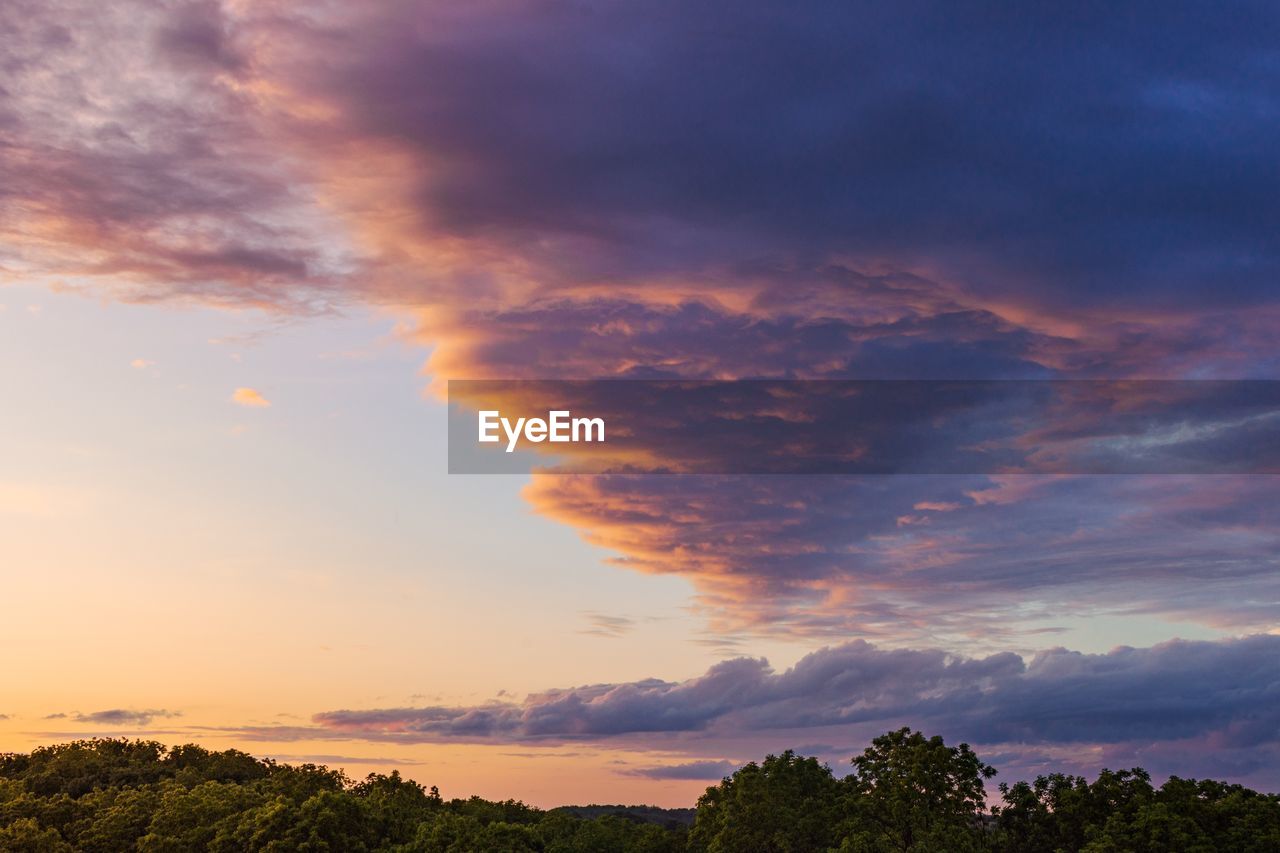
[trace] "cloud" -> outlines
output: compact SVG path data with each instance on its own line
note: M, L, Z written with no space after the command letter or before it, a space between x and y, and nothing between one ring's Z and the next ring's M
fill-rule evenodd
M647 573L680 575L695 583L701 612L717 631L871 637L898 642L991 646L1026 644L1024 632L1052 627L1068 616L1098 613L1155 613L1244 630L1266 630L1279 618L1280 582L1275 574L1280 481L1273 477L1066 477L1006 476L896 477L716 476L653 477L560 475L535 477L524 493L540 513L581 530L587 541L615 553L615 564ZM928 525L899 525L921 499L959 505L954 511L929 513Z
M369 757L319 753L263 753L262 757L281 762L297 764L304 763L327 765L333 767L339 767L352 764L359 765L367 764L393 766L419 766L428 762L409 759L381 756Z
M158 709L139 710L129 709L109 709L90 713L77 713L71 716L75 722L114 726L148 726L154 718L171 718L181 716L181 712ZM56 715L45 719L60 718L66 715Z
M1006 652L971 658L938 648L885 648L859 640L816 650L781 672L759 658L738 658L717 663L700 675L681 681L650 679L545 690L518 700L473 705L342 710L317 713L309 726L267 726L236 729L238 736L266 741L321 740L414 743L556 744L589 743L641 751L664 750L695 756L686 764L645 766L633 772L652 778L712 778L727 765L700 758L713 749L721 755L757 755L802 744L863 743L885 730L909 724L952 740L975 744L1013 778L1042 771L1047 762L1077 773L1136 763L1160 773L1221 775L1269 786L1280 784L1275 768L1280 751L1280 661L1280 636L1263 634L1218 641L1171 641L1145 648L1120 647L1100 655L1053 648L1025 657ZM832 746L806 747L836 761L849 758Z
M233 393L231 397L231 401L241 406L262 408L269 407L271 404L260 392L252 388L244 387L238 387Z
M1280 717L1266 710L1280 694L1280 637L1265 634L1225 641L1172 641L1147 648L1120 647L1106 654L1086 654L1055 647L1027 659L1008 652L970 658L935 649L886 649L860 640L811 652L786 671L775 671L763 659L739 658L718 663L701 675L678 683L655 679L550 690L529 695L523 702L495 702L474 706L329 711L314 715L317 728L352 736L427 742L604 741L633 734L732 731L793 730L912 719L953 732L953 736L988 743L1113 743L1211 737L1239 746L1275 745Z
M1265 335L1274 319L1276 179L1261 148L1275 93L1264 40L1276 10L1253 3L1225 22L1188 5L1131 20L1040 10L1024 16L955 16L940 2L905 11L866 6L793 8L785 17L767 3L674 5L664 12L500 4L424 11L415 4L392 1L354 6L81 4L74 16L37 2L9 4L5 20L17 78L3 104L9 203L34 213L12 242L32 271L93 281L139 299L197 299L305 312L353 298L420 305L437 366L482 370L525 333L558 332L526 368L557 364L586 341L619 343L635 369L713 374L695 356L736 331L766 348L734 347L715 359L733 371L846 370L1032 370L1061 362L1077 371L1143 368L1146 375L1175 375L1197 362L1229 370L1276 357ZM1031 32L1045 52L1007 51ZM557 312L589 321L557 328ZM743 134L766 115L769 133ZM1175 68L1166 59L1175 47L1188 58ZM1071 180L1048 164L1074 163ZM912 339L913 325L939 330ZM142 81L124 92L111 80Z
M153 366L156 362L141 358L135 358L130 363L131 367L141 370Z
M635 620L625 616L611 615L590 611L583 613L588 622L588 627L578 633L611 638L621 637L632 631L635 626Z
M716 781L730 775L740 767L739 762L708 760L673 764L631 768L619 771L623 775L637 776L657 780L675 780Z
M787 6L723 2L587 8L572 4L257 4L25 3L0 7L9 61L0 100L0 166L9 177L0 205L6 271L138 301L194 301L308 315L350 302L388 304L409 315L433 377L933 378L1274 377L1278 372L1280 179L1269 147L1277 106L1273 4L1246 3L1227 17L1181 2L1122 17L1058 7L957 16L948 3ZM1249 480L1085 480L695 481L536 478L527 493L537 510L576 527L630 568L688 576L715 628L993 643L1037 620L1122 609L1171 615L1243 629L1275 624L1275 485Z
M305 312L322 309L325 290L342 276L345 239L316 205L285 152L273 143L252 96L238 41L245 34L217 3L182 3L162 8L139 2L110 6L79 2L57 5L15 1L0 11L0 23L9 35L4 95L0 102L0 163L9 177L3 204L6 224L2 228L8 262L34 280L58 280L62 288L97 288L133 300L192 299L221 304L256 305Z
M405 27L407 14L424 15L414 4L387 3L351 11L321 30L344 63L300 60L295 78L310 96L327 98L349 126L382 140L400 139L418 164L410 186L426 228L464 240L495 234L525 255L583 248L578 259L558 258L560 272L614 278L751 262L778 254L819 257L836 252L928 257L993 291L1009 292L1013 281L1030 279L1067 301L1082 292L1107 301L1124 294L1179 299L1215 286L1211 270L1236 250L1256 251L1238 269L1233 299L1262 299L1276 257L1261 223L1247 221L1245 199L1274 214L1264 151L1250 142L1268 125L1261 108L1274 103L1262 32L1274 21L1274 10L1254 3L1228 24L1189 6L1128 20L1043 9L1015 19L994 15L955 16L944 3L926 3L907 12L864 5L791 7L785 15L766 4L658 4L642 10L479 6L428 12L421 28ZM1041 52L1009 51L1027 33L1048 33ZM1224 140L1196 133L1213 119L1232 122ZM1167 62L1169 45L1181 46L1190 61L1175 68ZM1070 181L1048 164L1077 164ZM769 133L743 134L764 116ZM1205 171L1195 177L1177 168L1194 163ZM433 80L430 87L403 85L406 80ZM1170 235L1191 243L1171 250Z

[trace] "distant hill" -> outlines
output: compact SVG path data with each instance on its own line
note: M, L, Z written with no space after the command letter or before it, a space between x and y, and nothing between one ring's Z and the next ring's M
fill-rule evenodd
M667 829L674 829L682 826L688 827L693 825L696 812L695 808L662 808L654 806L640 805L636 806L591 804L578 806L565 806L554 808L549 811L563 813L585 820L593 820L607 815L639 823L651 823Z

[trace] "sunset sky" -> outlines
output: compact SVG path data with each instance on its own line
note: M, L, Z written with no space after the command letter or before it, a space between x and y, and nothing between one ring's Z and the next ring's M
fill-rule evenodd
M1280 789L1280 477L1266 474L773 476L448 475L445 379L1280 379L1280 53L1280 16L1273 4L1242 4L1227 16L1194 4L1077 4L1037 13L1029 5L493 2L15 2L0 5L0 618L0 752L87 736L137 736L340 766L353 775L394 768L451 796L683 806L739 763L791 747L841 767L873 735L905 724L970 743L1010 781L1043 770L1132 766Z

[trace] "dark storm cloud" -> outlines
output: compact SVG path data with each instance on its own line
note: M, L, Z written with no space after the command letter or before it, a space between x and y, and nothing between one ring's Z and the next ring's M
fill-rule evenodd
M1277 136L1277 70L1272 52L1280 17L1270 3L1241 3L1228 16L1198 4L1023 6L1014 9L929 2L898 4L649 3L605 6L575 2L375 3L346 8L268 3L234 7L203 1L168 5L18 4L8 10L9 48L0 101L11 215L50 215L63 227L15 232L52 253L28 260L51 271L72 264L67 248L93 246L108 256L103 271L128 270L178 294L211 290L222 298L291 305L309 288L436 301L452 276L482 282L495 256L517 259L544 288L679 278L694 285L777 278L780 268L815 272L848 257L889 270L926 270L973 295L1060 308L1136 305L1149 310L1273 303L1280 193L1271 155ZM394 209L409 226L368 257L335 263L333 230L305 219L318 213L313 191L323 191L353 229ZM411 244L461 238L472 255L469 273L414 259ZM237 262L185 275L180 258L160 271L145 262L192 241L205 253ZM351 185L373 175L383 188L356 204ZM124 252L106 251L123 233L134 236Z
M720 263L742 264L771 255L818 258L844 253L932 260L948 264L952 276L989 291L1042 287L1055 301L1270 302L1279 257L1271 236L1280 224L1280 179L1270 165L1277 136L1277 75L1273 53L1280 17L1271 3L1244 3L1228 15L1196 3L993 7L930 2L879 4L648 3L639 5L498 2L445 7L385 3L358 17L359 25L331 35L355 61L317 67L316 89L341 97L352 120L371 134L406 140L444 167L422 177L416 191L433 227L455 233L502 232L515 242L558 234L582 235L613 247L601 269L622 276Z

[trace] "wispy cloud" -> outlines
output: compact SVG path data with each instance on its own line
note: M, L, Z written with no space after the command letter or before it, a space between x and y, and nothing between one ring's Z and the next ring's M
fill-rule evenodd
M718 780L730 775L742 765L738 762L710 760L629 768L618 771L623 775L638 776L655 780L702 780L711 781Z
M116 708L87 713L75 713L71 717L75 722L111 726L148 726L155 718L172 718L181 716L181 712L161 709L124 709ZM45 719L59 718L66 715L55 715Z
M635 620L626 616L605 614L593 611L585 611L583 614L589 625L578 632L583 634L611 638L621 637L631 632L636 626Z
M262 757L289 763L309 763L340 767L344 765L419 766L429 762L398 757L376 756L357 756L322 753L261 753Z

